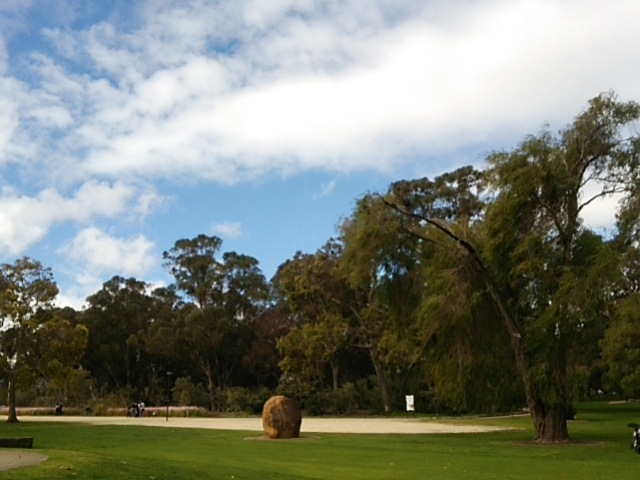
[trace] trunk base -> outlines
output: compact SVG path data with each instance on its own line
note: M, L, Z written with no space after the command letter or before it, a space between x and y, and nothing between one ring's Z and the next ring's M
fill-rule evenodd
M569 436L567 424L568 413L571 409L569 407L560 405L552 406L537 404L532 413L536 434L534 440L535 443L546 444L568 443L571 441Z

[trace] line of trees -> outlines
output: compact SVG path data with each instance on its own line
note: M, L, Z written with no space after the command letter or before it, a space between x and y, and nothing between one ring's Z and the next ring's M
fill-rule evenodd
M16 404L123 402L138 400L163 406L169 386L175 403L203 405L213 410L240 409L257 411L274 391L294 396L310 413L342 413L357 410L391 411L403 407L405 393L415 394L422 410L464 412L499 412L528 407L539 443L568 441L567 423L576 400L604 390L626 397L639 395L640 295L640 137L637 130L640 108L636 102L620 102L611 91L594 98L569 126L554 134L546 128L524 139L514 150L490 154L483 169L464 167L431 179L402 180L391 185L386 192L365 194L334 237L314 254L299 253L281 265L271 282L265 279L255 258L233 252L221 253L222 240L212 235L179 240L162 257L175 282L169 287L153 289L140 279L114 277L88 298L84 311L53 307L57 289L50 270L28 257L0 266L0 375L14 422ZM607 230L594 230L583 224L583 212L598 199L613 196L618 200L614 224Z

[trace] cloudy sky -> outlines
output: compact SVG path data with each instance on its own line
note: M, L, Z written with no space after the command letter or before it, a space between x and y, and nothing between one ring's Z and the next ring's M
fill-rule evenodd
M298 250L312 253L334 234L336 223L352 212L355 199L369 191L382 191L395 179L437 175L465 164L481 165L488 152L515 146L526 135L549 123L554 130L565 126L596 94L613 89L621 100L640 100L640 2L633 0L299 0L2 0L0 7L0 262L11 262L26 254L51 267L61 289L60 302L78 307L112 275L132 276L150 282L169 283L160 255L178 240L206 233L223 238L222 250L256 256L267 278ZM605 222L606 208L591 212L593 223Z

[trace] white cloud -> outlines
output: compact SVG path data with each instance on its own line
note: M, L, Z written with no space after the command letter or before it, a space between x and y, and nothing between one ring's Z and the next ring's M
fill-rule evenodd
M615 215L620 206L619 203L623 198L623 194L618 194L595 198L602 193L603 188L602 184L594 181L590 181L585 185L581 201L590 203L581 211L580 215L587 227L598 231L607 230L612 231L616 220Z
M29 8L33 0L4 0L0 5L0 12L10 12L8 13L18 12Z
M167 203L167 199L152 188L149 189L141 193L138 197L136 203L132 208L132 212L136 217L145 218L162 207Z
M10 188L3 189L0 193L0 252L5 251L12 255L18 255L45 236L53 225L63 222L86 222L95 217L113 218L122 214L135 195L135 191L132 187L119 182L110 184L89 181L82 185L75 193L74 197L64 198L56 189L44 189L34 196L18 195Z
M212 225L210 229L211 233L226 239L235 239L241 237L243 234L242 224L239 222L228 222L217 223Z
M314 199L316 199L329 196L333 193L335 189L337 184L335 180L331 180L330 182L325 183L320 186L320 191L315 196L314 194Z
M86 298L101 289L106 279L111 278L116 275L127 277L131 276L143 279L157 266L154 243L139 235L129 238L120 238L110 235L95 227L89 227L79 232L71 243L59 249L57 253L63 258L63 266L60 270L72 279L73 283L57 296L56 304L60 306L69 306L79 310L86 306ZM158 280L151 283L151 288L166 285L165 280Z
M61 107L42 106L34 109L29 112L30 116L35 119L44 124L48 124L55 128L62 128L71 124L72 120L69 111Z
M32 7L33 0L3 0L0 4L0 35L4 36L8 40L15 32L25 28L23 20L23 15Z
M19 106L16 100L16 93L20 88L18 82L11 79L0 77L0 166L11 160L11 155L15 148L13 144L14 136L20 125L18 110Z
M59 37L74 35L72 52L82 51L94 68L106 72L105 77L68 75L67 95L82 85L84 104L73 107L85 115L78 128L67 129L65 146L78 145L75 154L85 175L186 179L196 173L203 179L229 183L255 178L267 172L295 173L316 168L330 170L388 169L419 151L442 156L495 137L517 138L547 122L563 121L589 98L612 87L624 95L640 93L632 79L611 82L611 78L637 79L640 67L627 59L640 56L634 19L640 6L629 0L608 6L605 13L594 1L494 1L465 3L464 9L443 2L401 3L378 2L365 8L358 2L327 6L305 1L222 2L214 8L197 3L156 2L143 12L141 28L128 32L119 31L117 26L103 22L83 32L52 32ZM69 126L70 114L54 104L36 111L41 129Z
M4 39L1 34L0 36L0 76L5 74L8 66L8 60L9 58Z
M103 21L80 30L45 28L42 35L57 46L57 53L33 52L23 60L32 74L18 98L15 88L0 88L0 154L37 166L56 182L81 182L90 177L117 179L126 177L179 180L194 178L230 184L260 177L270 172L290 175L311 169L350 171L365 169L389 170L415 157L453 158L465 147L516 140L546 122L564 122L589 98L608 89L618 90L622 97L640 96L640 64L627 60L640 55L640 34L635 25L640 6L635 0L621 0L602 9L597 0L496 0L464 2L372 1L316 2L309 0L228 0L214 3L156 0L126 11L133 18L125 24Z
M304 172L419 171L430 176L459 164L479 161L484 151L511 146L549 121L553 130L567 124L592 96L613 88L623 100L640 98L640 36L640 4L635 0L610 1L604 9L600 0L470 0L462 3L443 0L347 0L330 2L315 0L155 0L119 3L65 2L44 16L28 13L41 4L24 0L4 0L0 8L0 253L19 254L44 238L53 227L64 223L89 227L97 219L110 219L115 232L120 222L147 216L165 204L164 189L210 182L233 184L266 179L271 174L289 176ZM100 275L123 254L121 271L144 271L151 242L142 235L123 240L91 227L83 230L73 242L77 262L101 254L92 244L105 247L104 266L97 260L90 264ZM211 232L234 239L244 233L240 221L212 225ZM99 279L91 270L75 271L77 285L93 285ZM108 11L109 15L82 17L85 8ZM609 206L584 213L592 219L604 214ZM331 194L335 184L324 184L318 196Z
M138 235L130 239L123 239L112 236L95 227L89 227L80 231L69 245L60 250L76 263L85 266L86 271L94 273L112 272L123 276L144 274L155 265L154 246L153 242L147 240L144 236Z
M77 311L82 310L86 305L86 298L88 295L77 294L76 291L66 291L68 292L63 292L58 295L55 302L58 307L69 307L73 308Z
M59 249L58 253L65 257L65 264L76 266L67 269L67 274L73 278L75 287L71 291L66 298L59 299L58 303L78 306L79 299L84 298L100 289L105 279L115 275L141 277L150 272L156 266L155 244L141 235L137 235L131 238L119 238L111 235L95 227L89 227L80 231L69 244Z

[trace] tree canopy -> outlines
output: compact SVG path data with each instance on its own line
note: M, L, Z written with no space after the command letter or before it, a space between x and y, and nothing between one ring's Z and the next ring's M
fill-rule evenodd
M554 135L546 129L527 138L515 150L490 154L487 168L481 175L487 186L484 195L468 195L472 175L466 180L459 176L456 182L458 202L431 195L430 183L416 188L415 182L402 182L385 195L384 202L404 219L406 231L425 241L436 242L457 256L452 265L469 266L473 273L465 285L477 282L476 292L489 298L508 335L528 406L534 420L537 441L563 441L569 438L566 421L574 397L572 388L578 369L582 340L594 330L602 330L603 313L612 299L612 283L620 273L610 240L588 228L584 223L582 212L597 199L616 194L621 195L623 208L618 212L618 218L630 222L628 210L634 204L638 186L640 142L629 128L640 116L640 107L634 102L618 102L614 94L610 93L595 97L573 123ZM476 229L471 236L457 218L465 205L480 205L483 200L486 206L465 216L474 223Z
M58 377L77 362L86 344L86 330L82 328L71 328L69 322L59 318L50 318L43 314L53 309L53 303L58 291L51 271L45 268L37 261L24 257L11 264L0 265L0 370L7 383L8 397L8 422L17 422L16 405L16 391L19 386L24 386L39 372L52 377Z

